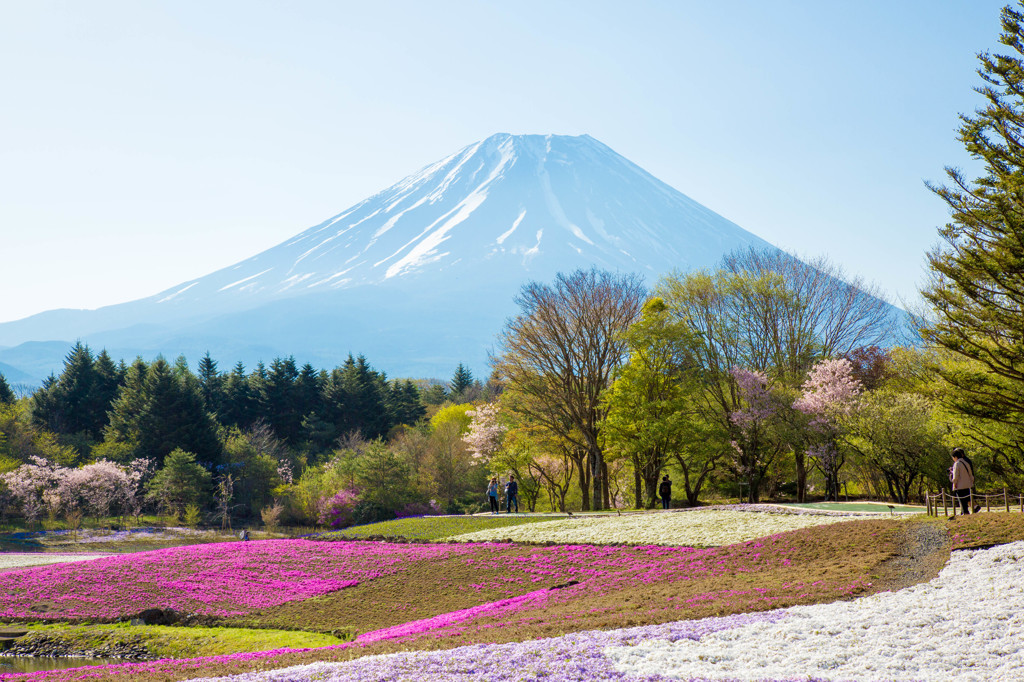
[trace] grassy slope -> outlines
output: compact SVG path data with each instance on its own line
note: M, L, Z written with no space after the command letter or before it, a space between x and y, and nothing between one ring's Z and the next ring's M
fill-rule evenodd
M244 651L264 651L282 648L301 648L324 647L340 644L343 640L327 634L298 631L289 631L265 629L255 630L231 627L213 627L133 626L125 623L98 625L75 625L49 624L29 625L26 641L42 636L59 640L66 645L78 650L97 650L116 643L129 643L144 646L154 658L178 658L221 655Z

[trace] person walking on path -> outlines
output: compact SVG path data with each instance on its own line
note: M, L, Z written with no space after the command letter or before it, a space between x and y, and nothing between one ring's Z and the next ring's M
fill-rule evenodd
M975 481L972 464L961 447L953 448L951 455L954 461L953 465L950 470L950 475L954 500L954 516L957 499L958 499L963 515L970 514L971 489ZM974 514L980 510L980 504L974 507Z
M518 504L518 486L514 475L510 475L509 480L505 487L506 497L506 512L511 513L512 506L514 505L516 513L519 513Z
M660 483L659 488L659 496L661 497L663 509L670 509L671 503L671 486L672 482L666 473Z
M491 514L499 514L498 493L498 481L497 477L492 477L487 488L487 495L490 505Z

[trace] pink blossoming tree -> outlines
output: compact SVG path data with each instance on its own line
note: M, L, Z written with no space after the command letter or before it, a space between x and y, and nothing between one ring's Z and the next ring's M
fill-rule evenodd
M845 358L821 360L812 367L802 387L802 393L792 406L810 418L806 436L809 443L806 451L811 460L824 476L826 484L826 499L838 500L839 472L845 461L845 454L840 444L842 417L848 414L862 391L862 384L853 377L853 365Z

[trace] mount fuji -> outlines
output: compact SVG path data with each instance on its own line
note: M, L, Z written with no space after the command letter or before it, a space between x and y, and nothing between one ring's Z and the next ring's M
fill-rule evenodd
M292 355L317 367L335 367L350 353L361 354L392 376L448 376L459 361L484 374L487 354L504 320L517 311L512 298L527 280L549 281L556 273L591 267L643 274L650 284L664 273L714 266L724 254L741 248L776 248L672 188L590 136L524 135L497 134L446 157L337 215L253 257L143 299L94 310L56 310L0 325L0 361L38 379L58 369L71 343L78 339L117 358L186 355L193 363L208 351L223 367Z

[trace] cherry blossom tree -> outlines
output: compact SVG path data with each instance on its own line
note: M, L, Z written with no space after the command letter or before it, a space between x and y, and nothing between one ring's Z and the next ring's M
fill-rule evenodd
M500 451L504 435L508 428L498 421L498 406L494 403L484 403L466 413L471 419L468 432L464 435L462 439L469 449L472 458L481 464L489 465L491 458Z
M748 487L748 500L751 504L759 501L760 485L770 466L785 448L786 440L780 433L780 419L786 406L766 373L733 366L729 373L734 383L737 408L729 414L733 437L732 441L733 453L732 469Z
M810 417L808 428L809 445L807 449L808 456L825 477L826 499L838 500L839 472L845 461L845 455L840 445L842 417L848 414L862 391L861 382L853 377L853 364L846 358L821 360L812 367L802 387L802 393L793 405L795 409Z

